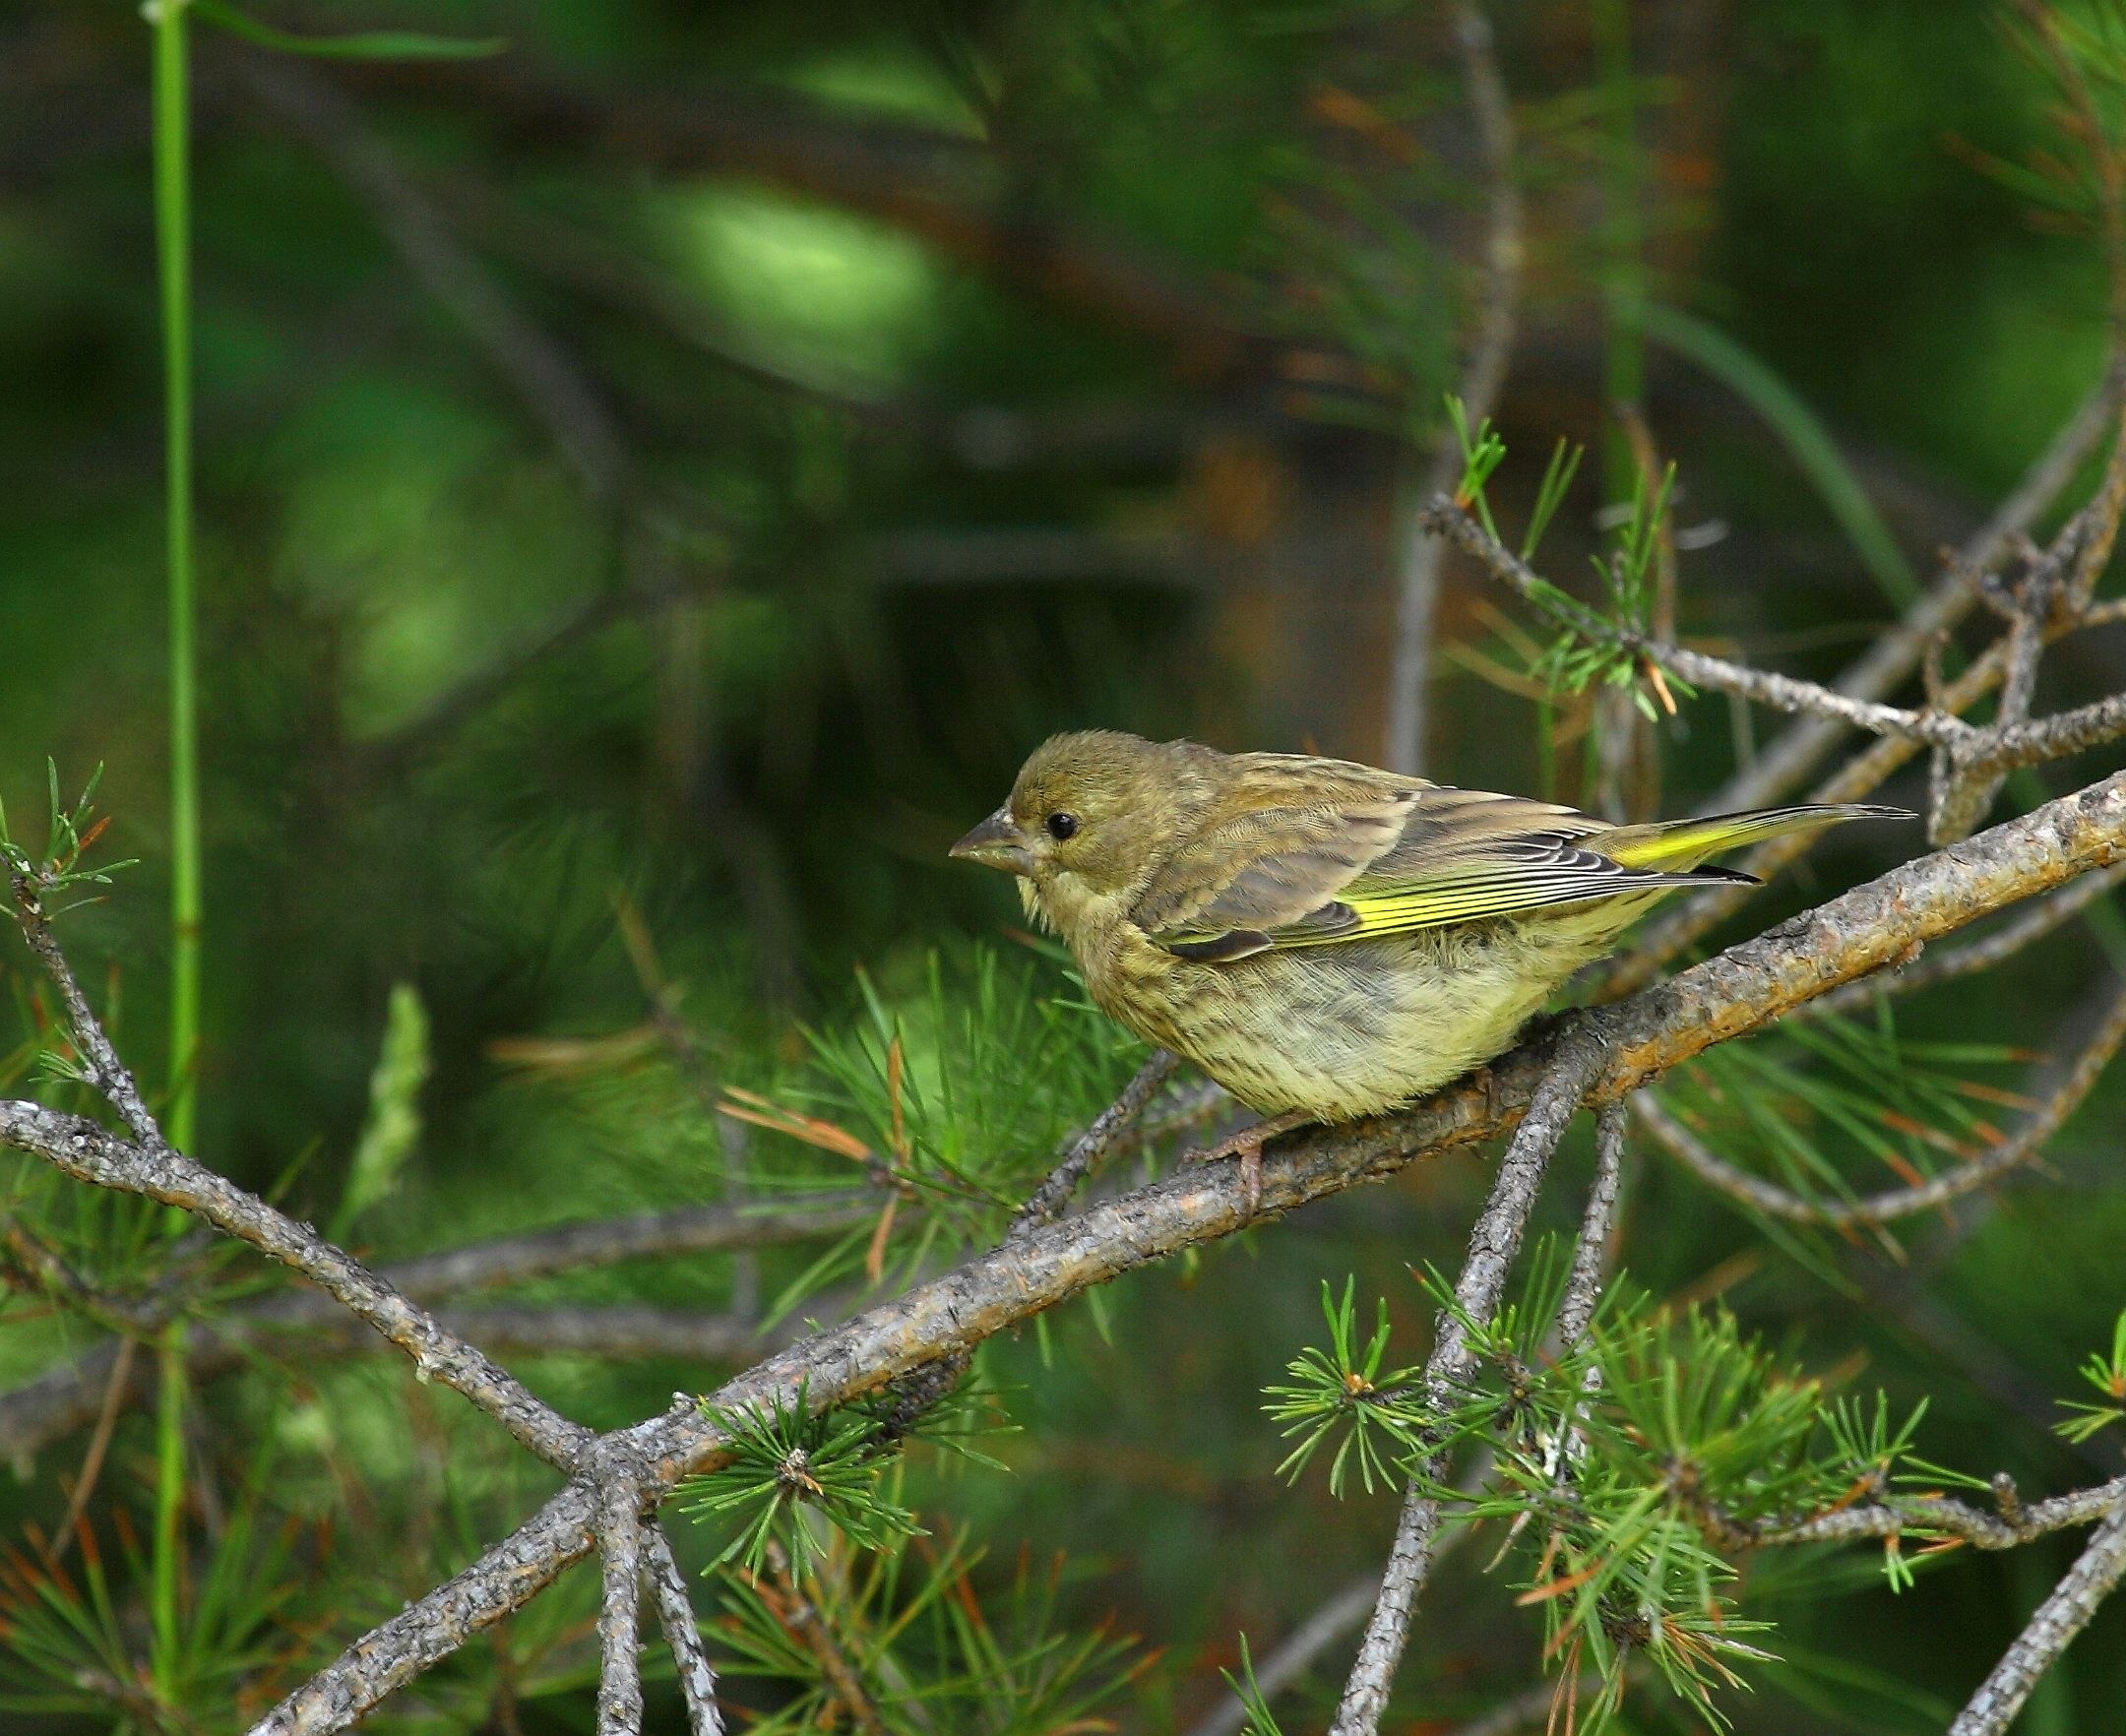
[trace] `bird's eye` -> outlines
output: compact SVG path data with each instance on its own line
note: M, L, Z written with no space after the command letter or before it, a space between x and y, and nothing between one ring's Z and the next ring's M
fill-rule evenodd
M1075 835L1081 825L1078 817L1068 812L1059 811L1048 814L1045 823L1045 827L1050 836L1059 842L1067 840Z

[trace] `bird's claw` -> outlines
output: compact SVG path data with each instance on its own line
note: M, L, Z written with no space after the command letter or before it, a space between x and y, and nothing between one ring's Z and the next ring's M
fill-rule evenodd
M1245 1126L1215 1144L1189 1152L1183 1161L1208 1162L1236 1158L1242 1187L1244 1215L1251 1219L1259 1213L1263 1187L1263 1149L1268 1141L1308 1122L1311 1118L1300 1112L1290 1112Z

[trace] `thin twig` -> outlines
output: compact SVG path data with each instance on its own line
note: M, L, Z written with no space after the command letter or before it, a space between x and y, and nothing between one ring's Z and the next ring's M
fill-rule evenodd
M1424 1376L1425 1390L1436 1399L1444 1399L1474 1369L1463 1320L1485 1321L1495 1311L1542 1177L1565 1129L1609 1052L1600 1025L1585 1019L1560 1045L1555 1060L1533 1093L1471 1235L1469 1252L1455 1288L1456 1310L1442 1315ZM1407 1639L1412 1606L1431 1570L1441 1503L1413 1481L1405 1501L1374 1609L1331 1730L1331 1736L1372 1736L1378 1728ZM1435 1479L1444 1467L1436 1454L1425 1466L1426 1479Z
M679 1207L525 1232L396 1263L380 1273L411 1296L433 1298L519 1283L638 1260L769 1247L838 1233L868 1221L876 1214L877 1197L866 1191L839 1190L817 1195L799 1195L785 1205Z
M1752 1544L1771 1546L1900 1536L1908 1533L1954 1537L1981 1551L1999 1551L2015 1548L2056 1531L2092 1522L2126 1508L2126 1475L2093 1487L2032 1503L2016 1502L2010 1512L1995 1515L1950 1497L1928 1497L1856 1504L1790 1525L1764 1525L1749 1533Z
M1597 1000L1629 992L1651 981L1659 969L1709 933L1752 897L1755 888L1740 885L1710 890L1644 925L1630 951L1618 955L1595 974L1593 992ZM1807 796L1810 802L1833 804L1860 800L1871 794L1920 750L1918 741L1894 736L1880 739L1840 768ZM1958 713L1978 702L2000 682L2005 663L2003 643L1997 640L1940 693L1934 704L1941 713ZM1770 881L1808 850L1816 835L1797 834L1767 841L1745 855L1737 866L1760 880ZM2047 631L2055 637L2071 629L2057 625Z
M1383 1582L1379 1574L1368 1574L1347 1583L1315 1609L1273 1649L1252 1665L1254 1687L1267 1702L1305 1674L1327 1649L1365 1620L1374 1607ZM1247 1725L1249 1714L1246 1704L1230 1693L1190 1728L1187 1736L1236 1736Z
M1575 1246L1571 1271L1555 1325L1559 1343L1567 1349L1576 1347L1584 1337L1599 1300L1601 1287L1608 1265L1613 1219L1622 1181L1622 1161L1626 1132L1626 1103L1618 1100L1598 1107L1595 1120L1596 1168Z
M80 1180L176 1205L298 1271L408 1354L421 1378L439 1379L487 1411L546 1461L568 1468L592 1434L558 1414L477 1349L442 1330L435 1320L319 1234L166 1146L134 1082L94 1018L53 935L36 886L26 873L10 876L16 913L25 937L55 982L72 1023L72 1036L97 1085L132 1130L136 1144L115 1140L94 1123L25 1102L0 1103L0 1141L34 1150Z
M829 1691L861 1736L888 1736L887 1729L858 1671L842 1648L818 1607L805 1594L791 1571L786 1553L779 1542L769 1542L766 1554L773 1581L756 1581L756 1588L781 1623L811 1651Z
M2071 483L2101 437L2117 425L2121 384L2115 367L2087 397L1997 511L1946 561L1942 575L1912 606L1832 684L1833 691L1856 700L1879 701L1913 673L1928 648L1965 616L1976 596L1970 575L1988 572ZM1843 724L1823 716L1801 716L1703 805L1702 812L1722 813L1768 804L1789 797L1843 737Z
M2050 1593L1949 1728L1949 1736L1999 1736L2009 1729L2038 1681L2095 1614L2097 1607L2126 1575L2126 1502L2119 1503L2097 1528L2071 1569Z
M1634 1098L1632 1109L1664 1149L1706 1183L1762 1214L1785 1221L1845 1230L1876 1225L1938 1208L1989 1184L2032 1161L2082 1102L2126 1038L2126 984L2122 984L2107 1014L2053 1092L2006 1139L1987 1151L1922 1183L1848 1201L1814 1201L1723 1161L1669 1113L1652 1092Z
M1953 716L1859 700L1806 680L1755 668L1652 638L1611 621L1559 592L1452 500L1441 494L1430 501L1419 516L1424 526L1478 561L1491 574L1534 606L1559 617L1589 641L1632 651L1694 684L1729 693L1788 713L1817 714L1879 735L1906 738L1954 749L1974 740L1979 732Z
M1460 397L1471 428L1492 414L1505 381L1514 343L1524 248L1522 203L1516 168L1512 110L1497 62L1491 25L1478 6L1465 0L1455 8L1453 26L1481 159L1488 204L1478 324L1462 379ZM1385 765L1411 775L1422 770L1440 583L1441 547L1412 513L1403 531L1399 565L1397 638L1392 664ZM1444 430L1414 490L1417 503L1453 490L1464 462L1457 441Z
M718 1704L716 1676L702 1642L686 1583L663 1530L654 1518L643 1521L644 1554L643 1573L651 1588L664 1638L673 1655L688 1720L689 1736L726 1736Z
M643 1709L640 1658L639 1612L643 1521L639 1487L622 1475L603 1481L598 1493L597 1544L603 1572L598 1625L601 1664L596 1704L596 1736L641 1736Z
M1166 1050L1155 1050L1124 1087L1117 1099L1071 1142L1058 1162L1016 1213L1008 1234L1015 1238L1053 1220L1085 1178L1105 1158L1121 1137L1179 1067L1179 1058Z
M749 1211L722 1206L683 1208L505 1237L383 1268L375 1275L412 1301L434 1305L456 1292L520 1283L631 1260L761 1246L834 1233L870 1221L877 1208L868 1194L835 1193L806 1206ZM766 1349L787 1332L761 1335L751 1315L739 1310L706 1313L634 1305L552 1304L535 1306L440 1306L435 1317L446 1331L499 1352L651 1355L717 1362ZM193 1380L213 1380L240 1368L283 1334L310 1333L313 1354L354 1354L372 1341L338 1302L312 1291L286 1290L219 1311L190 1341L188 1369ZM0 1459L26 1465L49 1443L89 1423L110 1377L114 1338L0 1394ZM138 1332L151 1337L170 1317L175 1297L146 1311ZM135 1380L122 1389L125 1404L139 1402L145 1389Z
M10 871L10 895L24 938L58 992L66 1012L69 1035L81 1059L80 1081L109 1101L136 1142L150 1150L167 1150L160 1129L136 1083L102 1030L57 942L41 900L45 889L28 872Z
M1859 980L1819 999L1810 1010L1813 1017L1844 1016L1870 1005L1881 994L1907 995L1993 967L2051 932L2126 882L2126 865L2084 876L2012 917L1981 937L1960 947L1922 955L1916 961L1876 977Z
M118 1340L99 1412L65 1514L58 1525L53 1544L54 1559L62 1558L72 1542L76 1526L98 1480L131 1377L138 1345L131 1337Z

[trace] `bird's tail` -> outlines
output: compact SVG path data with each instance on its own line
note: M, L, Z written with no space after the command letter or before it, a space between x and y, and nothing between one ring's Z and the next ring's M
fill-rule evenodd
M1912 819L1911 812L1896 807L1865 804L1792 806L1626 827L1588 840L1590 846L1626 867L1651 870L1689 870L1710 856L1783 836L1860 819Z

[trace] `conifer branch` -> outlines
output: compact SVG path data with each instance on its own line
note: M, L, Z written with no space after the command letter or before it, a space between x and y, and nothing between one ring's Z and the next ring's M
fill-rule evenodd
M1421 517L1426 527L1480 562L1500 582L1591 644L1611 648L1691 683L1785 712L1812 714L1882 736L1936 749L1938 773L1929 836L1939 847L1966 835L2008 772L2078 754L2126 735L2126 695L2117 695L2040 719L2027 718L2036 660L2051 622L2065 632L2078 625L2073 608L2062 610L2067 594L2041 559L2028 579L2018 625L1990 653L1987 683L2003 682L2006 701L2000 718L1983 728L1961 720L1956 691L1918 712L1855 698L1835 689L1662 642L1627 622L1613 621L1558 590L1489 532L1476 518L1443 495L1430 502ZM2107 473L2106 487L2055 545L2055 560L2067 544L2080 551L2088 539L2099 539L2108 553L2118 516ZM2122 439L2116 466L2126 476L2126 439Z
M1585 1017L1560 1043L1554 1059L1532 1094L1474 1228L1455 1293L1455 1309L1441 1315L1422 1383L1434 1406L1443 1410L1475 1367L1464 1322L1485 1320L1496 1310L1543 1175L1574 1113L1608 1054L1601 1015ZM1431 1455L1407 1494L1372 1615L1331 1729L1331 1736L1375 1736L1405 1645L1414 1601L1430 1574L1442 1504L1427 1488L1446 1470L1440 1455Z
M1013 1219L1010 1235L1016 1237L1050 1222L1063 1210L1076 1189L1107 1156L1180 1065L1178 1057L1161 1048L1148 1057L1114 1101L1072 1141L1054 1167L1023 1205Z
M640 1655L639 1613L642 1568L641 1491L632 1478L619 1473L604 1480L599 1487L596 1531L602 1574L598 1628L601 1663L596 1703L596 1736L641 1736L643 1712Z
M1492 414L1505 382L1515 339L1524 249L1522 202L1516 165L1513 112L1498 65L1491 24L1473 0L1461 0L1454 10L1453 25L1486 187L1487 210L1478 319L1458 393L1468 424L1476 427ZM1411 775L1422 770L1443 549L1413 513L1404 530L1400 550L1396 641L1392 661L1385 766ZM1452 490L1465 463L1457 441L1443 433L1414 495L1419 503Z
M2043 899L2032 900L2029 906L1974 940L1958 947L1923 954L1914 961L1873 978L1857 980L1812 1003L1811 1016L1845 1016L1868 1006L1879 994L1905 995L1922 991L1995 966L2055 930L2126 882L2126 864L2081 877Z
M1994 1515L1953 1498L1935 1496L1861 1503L1788 1526L1764 1528L1750 1533L1746 1541L1761 1547L1898 1536L1910 1532L1953 1537L1982 1551L2000 1551L2014 1548L2059 1530L2093 1522L2126 1507L2126 1475L2100 1485L2027 1505L2012 1498L2012 1486L2004 1486L2003 1513Z
M2038 1681L2095 1614L2097 1607L2126 1576L2126 1498L2115 1504L2067 1575L2056 1585L1950 1727L1949 1736L1999 1736L2010 1728Z
M1924 1182L1849 1201L1811 1200L1722 1160L1662 1106L1653 1092L1634 1097L1632 1110L1665 1149L1704 1183L1768 1216L1783 1221L1845 1230L1880 1224L1938 1208L1995 1182L2032 1161L2081 1104L2126 1039L2126 984L2121 984L2107 1013L2053 1089L2001 1144Z
M1668 643L1612 620L1559 591L1453 500L1441 494L1430 501L1419 516L1424 527L1471 557L1526 601L1560 620L1588 641L1629 651L1697 685L1725 692L1783 712L1813 714L1878 735L1898 737L1948 748L1960 747L1976 731L1953 716L1931 711L1919 712L1855 698L1813 682L1755 668Z
M1570 1275L1557 1318L1556 1332L1560 1344L1568 1348L1578 1345L1593 1320L1609 1261L1614 1215L1621 1188L1628 1099L1602 1104L1596 1112L1595 1136L1596 1167L1575 1246Z
M1942 572L1933 585L1832 684L1833 691L1856 700L1880 701L1915 672L1929 648L1963 619L1979 595L1979 584L2070 485L2103 435L2118 426L2122 371L2115 361L1986 523L1958 548L1945 553ZM1791 795L1840 741L1844 726L1837 720L1810 714L1798 718L1702 806L1702 812L1719 813L1774 803Z
M642 1520L644 1543L643 1573L650 1585L664 1638L672 1652L687 1715L689 1736L726 1736L718 1704L716 1676L705 1649L686 1584L667 1538L655 1517Z
M1394 1117L1303 1135L1265 1162L1259 1212L1251 1210L1235 1165L1198 1165L1005 1244L837 1328L810 1335L719 1390L710 1403L724 1414L777 1402L826 1407L862 1395L1133 1269L1407 1166L1418 1157L1506 1131L1543 1098L1528 1147L1472 1241L1474 1275L1503 1274L1523 1198L1542 1168L1532 1156L1581 1095L1609 1101L1716 1043L1749 1033L1814 998L1997 909L2126 858L2126 774L2121 774L1883 876L1598 1015L1606 1045L1588 1063L1579 1047L1588 1023L1535 1038L1492 1065L1487 1079L1467 1081ZM452 1580L361 1639L257 1723L258 1736L314 1736L343 1728L459 1645L533 1596L594 1546L600 1481L618 1467L638 1481L646 1507L666 1499L679 1479L718 1462L725 1440L711 1411L689 1401L635 1427L595 1440L532 1399L526 1413L514 1382L339 1251L201 1167L38 1104L0 1101L0 1142L31 1152L81 1180L176 1204L301 1271L502 1419L579 1473L516 1531Z
M83 1079L108 1100L135 1136L132 1142L116 1139L92 1122L27 1102L0 1102L0 1142L33 1151L79 1179L181 1208L299 1272L411 1357L421 1377L440 1380L497 1418L518 1440L550 1463L568 1468L593 1435L562 1417L477 1349L446 1332L427 1314L315 1232L167 1146L135 1082L95 1020L50 928L37 875L18 868L9 871L15 913L31 949L50 972L69 1015L72 1040L86 1063Z

